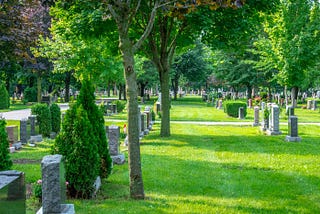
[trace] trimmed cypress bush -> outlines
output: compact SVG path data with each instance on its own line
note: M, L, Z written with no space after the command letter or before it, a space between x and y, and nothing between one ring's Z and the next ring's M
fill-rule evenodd
M92 139L95 139L94 133L87 113L81 105L73 105L66 113L62 130L56 138L53 148L53 153L62 154L65 159L66 179L69 183L68 187L68 193L70 197L77 198L90 198L92 195L94 190L93 185L95 180L99 173L100 166L99 162L100 158L98 152L98 148Z
M52 130L53 132L58 133L60 132L61 124L61 111L59 106L55 103L53 103L50 107L51 118L51 122Z
M244 108L244 117L246 117L247 113L247 104L245 102L237 101L226 101L223 103L224 107L224 112L228 114L228 116L234 117L238 117L239 112L239 108L242 107Z
M104 119L103 114L99 108L95 103L94 88L92 84L89 80L84 80L77 100L77 105L82 105L87 112L89 121L92 125L94 137L91 142L96 144L98 147L99 155L101 159L100 162L100 176L104 178L108 177L110 175L112 168L112 160L110 156L108 143L106 137Z
M45 104L37 103L37 104L32 106L31 109L31 111L33 115L37 115L37 121L39 125L39 133L46 137L49 137L51 132L52 127L51 126L51 117L50 110L47 104Z
M4 84L0 83L0 109L8 109L10 106L10 98L8 92L5 87Z
M7 137L6 126L6 121L2 118L0 118L0 171L7 170L9 170L10 169L12 165L12 161L11 161L8 148L9 148L8 135Z

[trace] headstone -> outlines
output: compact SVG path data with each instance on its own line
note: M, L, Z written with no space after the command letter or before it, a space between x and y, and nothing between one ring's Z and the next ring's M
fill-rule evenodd
M222 109L222 104L223 104L221 99L219 100L218 109Z
M112 108L112 112L113 114L117 114L117 105L116 104L112 104L111 106Z
M141 113L144 115L143 122L143 126L144 130L143 128L144 134L145 135L149 134L149 131L147 123L147 114L145 113Z
M279 129L279 112L280 114L279 107L276 105L272 105L271 108L271 112L270 116L271 120L270 119L269 129L267 130L267 134L270 135L280 135L281 133Z
M1 171L0 174L0 213L9 214L15 214L17 213L22 214L26 213L26 203L25 190L26 192L25 183L25 176L23 172L21 172L13 170L8 170L10 171Z
M243 118L244 120L244 107L239 107L238 114L238 119L242 120Z
M312 100L312 108L310 109L315 110L317 109L317 104L316 100Z
M307 109L311 109L312 107L311 108L312 104L312 100L308 100L307 103Z
M29 135L28 137L27 126L28 122L27 119L21 119L20 122L20 140L22 144L26 144L28 140L28 139Z
M42 175L42 206L36 214L52 214L50 213L59 214L71 214L75 213L74 206L73 204L64 204L66 196L65 181L65 172L63 163L62 159L62 155L48 155L43 158L41 163Z
M120 165L125 163L125 158L124 154L120 154L119 151L119 143L120 131L120 127L112 125L108 127L108 137L109 149L110 155L112 159L114 164L116 164Z
M259 118L259 108L260 107L256 106L254 108L254 121L253 126L259 126L260 125Z
M141 108L139 105L138 110L138 115L137 113L138 119L138 126L139 130L138 128L139 132L139 136L141 139L144 135L144 130L142 129L141 120Z
M252 108L252 99L249 99L248 102L248 107L251 108Z
M36 135L36 115L30 115L28 118L30 122L30 136L32 136Z
M216 103L216 107L218 110L219 104L219 100L217 100Z
M300 142L301 140L301 139L298 135L298 118L295 116L290 116L288 122L288 135L286 137L286 141L291 142Z
M41 102L44 103L45 103L49 105L51 104L51 96L50 95L48 96L42 96Z
M13 144L17 142L18 140L18 127L15 125L9 125L11 126L6 126L6 130L8 135L8 139L9 143Z
M160 102L156 102L156 113L159 114L157 113L161 112L161 103Z
M265 108L265 102L261 102L261 110L263 111Z
M292 106L287 106L286 110L288 117L293 116L294 116L294 107Z

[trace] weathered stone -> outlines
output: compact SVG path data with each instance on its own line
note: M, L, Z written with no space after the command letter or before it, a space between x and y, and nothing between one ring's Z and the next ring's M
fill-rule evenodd
M292 106L288 106L287 105L286 110L288 117L293 116L294 116L294 107Z
M73 204L63 204L65 200L66 196L66 189L64 173L65 173L64 166L62 160L62 155L48 155L43 158L41 163L42 173L42 208L36 213L38 214L45 213L43 214L58 213L75 213Z
M6 130L8 135L8 139L9 143L13 144L17 142L18 140L18 127L15 125L9 125L11 126L6 126Z
M22 214L26 213L26 208L25 185L25 177L23 172L21 172L14 170L10 170L8 171L1 171L0 174L0 207L1 213L15 214L16 213Z
M316 100L312 100L312 106L311 110L316 110L317 108L317 101Z
M308 100L307 103L307 109L311 109L312 107L312 100Z
M119 153L119 143L120 131L120 127L112 125L108 127L108 135L109 151L111 156L118 155Z
M125 163L125 155L123 154L119 154L115 156L111 156L112 159L114 164L121 165Z
M272 105L271 108L270 121L269 128L267 131L267 134L270 135L280 135L281 133L279 129L279 112L280 114L279 107L276 105Z
M27 126L28 122L27 119L23 119L21 120L20 121L20 140L22 144L26 144L28 140Z
M35 136L31 136L29 140L31 142L42 142L43 140L42 135L33 135Z
M30 136L32 136L36 135L36 115L32 115L28 117L28 118L30 122Z
M238 119L242 120L243 118L244 120L244 107L240 107L238 111Z
M301 140L301 139L298 135L298 118L295 116L290 116L288 120L288 135L286 137L286 141L291 142L300 142Z
M254 108L254 121L253 126L259 126L260 125L259 118L259 108L260 107L256 106Z

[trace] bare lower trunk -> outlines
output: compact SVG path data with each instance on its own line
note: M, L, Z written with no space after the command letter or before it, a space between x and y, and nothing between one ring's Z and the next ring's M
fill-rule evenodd
M134 71L134 54L131 52L132 48L130 50L131 43L129 39L122 39L120 44L120 48L122 52L124 67L125 71L126 87L128 104L127 109L128 107L128 128L127 126L128 134L128 159L129 165L130 187L130 194L131 198L138 199L145 199L142 175L140 151L138 123L138 101L137 99L138 95L138 91L136 78L136 74Z
M41 92L42 88L41 87L41 83L42 79L41 79L40 75L37 75L37 102L39 102L40 104L41 100Z
M169 77L169 69L166 69L162 71L160 76L161 94L161 108L162 112L161 121L161 127L160 136L163 137L169 137L170 135L170 102Z
M291 89L291 103L292 107L294 107L295 109L297 102L298 92L298 88L297 86L293 86Z

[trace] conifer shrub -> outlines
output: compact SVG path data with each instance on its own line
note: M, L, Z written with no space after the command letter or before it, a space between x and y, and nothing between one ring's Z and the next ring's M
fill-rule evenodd
M4 84L0 83L0 109L8 109L10 106L10 98L8 92L5 87Z
M94 138L92 139L92 143L96 143L101 160L100 161L100 176L104 178L108 177L110 175L112 168L112 160L110 156L108 144L105 131L105 126L103 114L97 105L95 104L94 87L89 80L84 80L77 100L77 105L82 105L85 111L87 111L89 121L91 122L93 130Z
M46 137L49 137L51 132L52 127L51 126L51 115L50 110L47 104L37 103L37 104L32 106L31 109L32 114L37 116L37 121L39 125L39 133Z
M53 132L58 133L60 132L61 124L61 111L59 106L55 103L53 103L50 107L51 118L51 122L52 130Z
M224 107L224 112L227 113L228 116L234 117L238 117L239 112L239 108L242 107L244 108L244 117L246 117L247 113L247 104L245 102L237 101L226 101L223 103Z
M11 161L8 148L9 148L9 143L7 134L6 129L6 121L2 118L0 118L0 171L7 170L9 170L10 169L12 165L12 161Z
M65 160L66 180L70 183L67 187L69 196L75 198L91 198L94 190L93 184L99 173L100 167L100 157L99 157L97 144L93 142L95 138L92 126L87 114L82 105L73 105L66 113L61 132L58 134L53 147L53 153L57 153L64 156Z

